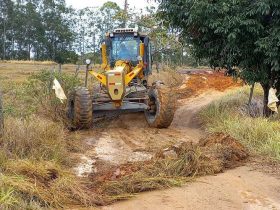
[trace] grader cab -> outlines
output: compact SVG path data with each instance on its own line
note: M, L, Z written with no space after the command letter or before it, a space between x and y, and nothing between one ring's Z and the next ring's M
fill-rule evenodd
M86 87L78 87L69 94L68 101L68 106L67 115L72 128L77 129L82 129L92 127L93 118L98 118L114 114L118 114L130 112L144 112L147 121L150 126L160 128L167 128L172 122L175 110L175 94L171 92L169 88L165 87L163 83L158 80L149 86L148 79L152 72L152 61L150 40L147 34L138 32L133 29L117 29L110 33L106 34L105 40L101 47L102 61L101 70L89 70L89 74L93 76L98 80L99 84L93 88L92 94Z

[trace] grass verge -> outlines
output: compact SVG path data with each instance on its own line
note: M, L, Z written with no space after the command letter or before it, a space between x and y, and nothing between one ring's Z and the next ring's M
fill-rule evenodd
M232 92L225 96L221 99L212 103L201 111L200 116L206 127L208 131L213 132L224 132L237 139L249 149L252 153L257 154L268 157L273 159L280 160L280 123L277 116L272 117L268 119L261 117L256 117L254 118L248 115L244 114L244 110L249 108L244 106L247 103L249 91L247 87L239 90ZM257 100L262 100L257 98L261 95L261 91L257 89L256 96Z

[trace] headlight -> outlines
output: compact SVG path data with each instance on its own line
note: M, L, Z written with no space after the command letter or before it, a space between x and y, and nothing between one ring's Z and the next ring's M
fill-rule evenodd
M89 65L91 64L91 60L90 59L86 59L86 64Z

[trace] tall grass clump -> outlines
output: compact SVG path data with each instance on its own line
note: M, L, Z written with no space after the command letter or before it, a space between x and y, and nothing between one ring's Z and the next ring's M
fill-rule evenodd
M70 205L89 206L95 203L93 194L89 192L82 180L74 175L71 169L72 165L70 159L71 153L69 144L66 139L63 121L65 116L65 103L62 104L56 97L52 88L54 78L58 79L66 93L74 87L80 85L79 79L74 76L47 71L41 71L40 73L32 74L25 82L5 81L1 84L4 95L4 105L5 125L3 134L0 138L0 209L31 209L54 208L60 209Z
M42 115L55 121L60 121L65 122L65 116L66 100L63 104L59 99L57 99L52 88L53 86L53 81L55 77L60 83L66 95L71 90L75 87L81 85L79 78L68 74L56 72L52 72L44 70L38 73L34 74L28 78L27 83L25 83L25 91L28 96L32 95L31 103L36 107L37 114Z
M60 163L65 163L67 160L66 149L66 143L64 134L63 125L44 119L32 116L28 119L7 118L5 121L5 130L3 136L0 140L1 144L1 149L11 158L29 159L40 160L51 160Z
M223 132L228 134L238 140L248 148L252 153L262 155L273 159L280 160L280 122L274 118L254 117L254 118L248 115L244 115L243 111L246 103L248 102L248 89L243 89L236 91L229 94L217 101L215 101L205 108L200 112L200 116L202 120L205 124L207 130L211 132Z
M63 125L56 122L38 117L32 116L26 119L8 118L7 117L3 135L0 139L0 166L1 170L0 177L0 209L18 209L19 207L23 209L40 209L43 207L49 207L62 208L70 204L75 205L89 206L93 203L94 195L89 196L89 192L85 186L69 169L70 164L64 132Z

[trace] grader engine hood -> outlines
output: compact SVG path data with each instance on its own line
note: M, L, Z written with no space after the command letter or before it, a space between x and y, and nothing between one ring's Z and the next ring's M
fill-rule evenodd
M113 70L109 70L106 72L107 82L107 87L109 95L113 101L121 101L123 98L125 94L125 73L124 68L126 68L122 66L118 66Z

